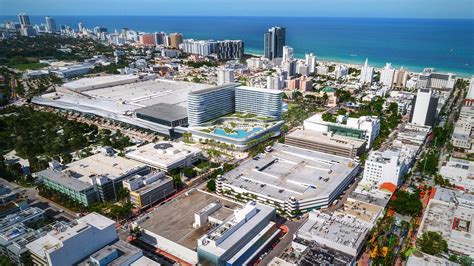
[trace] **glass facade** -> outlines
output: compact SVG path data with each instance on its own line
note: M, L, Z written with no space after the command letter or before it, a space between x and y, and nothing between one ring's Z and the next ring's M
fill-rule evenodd
M198 125L219 117L234 112L235 100L235 85L229 85L193 92L188 94L188 121L190 125Z

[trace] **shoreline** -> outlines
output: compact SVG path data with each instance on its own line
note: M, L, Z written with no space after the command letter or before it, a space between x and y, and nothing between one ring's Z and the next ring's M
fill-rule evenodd
M349 67L352 67L359 68L363 67L363 64L355 63L341 60L325 59L319 58L315 53L316 59L317 61L336 65L345 65ZM472 77L474 77L474 73L470 74L460 74L454 71L445 71L441 69L435 68L439 73L448 73L455 74L457 78L460 78L469 79ZM264 55L262 54L258 54L254 52L244 52L245 55L248 55L254 57L261 57ZM404 68L408 73L413 74L417 74L423 72L421 71L416 71L410 70L410 66L406 67L404 65ZM380 70L384 67L380 67L370 63L370 57L369 60L369 65L373 67L374 67L375 70ZM304 57L296 57L295 55L295 59L304 60ZM431 68L428 66L424 67L417 67L422 69L427 68ZM396 69L398 69L397 65L391 65ZM389 63L391 62L386 62Z

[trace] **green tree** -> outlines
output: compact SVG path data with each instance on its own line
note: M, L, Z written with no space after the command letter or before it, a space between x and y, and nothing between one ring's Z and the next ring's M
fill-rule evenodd
M421 214L422 210L422 204L419 198L419 193L410 193L406 191L399 190L394 194L394 199L390 201L390 207L396 212L404 215L417 216Z
M336 122L336 117L330 113L328 112L324 112L326 113L323 113L322 117L323 121L330 122Z
M216 184L215 179L212 179L208 180L208 181L206 186L208 190L214 192L216 189Z
M421 250L421 251L431 255L438 256L448 251L448 246L447 241L443 239L441 234L437 232L429 231L423 233L422 237L418 239L417 243Z

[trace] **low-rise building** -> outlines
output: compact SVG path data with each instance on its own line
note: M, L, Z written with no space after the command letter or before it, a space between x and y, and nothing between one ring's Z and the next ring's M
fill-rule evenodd
M352 139L342 137L330 132L321 132L305 129L298 129L286 135L285 140L286 144L298 147L312 150L333 155L351 158L354 158L360 155L365 151L366 143L364 140Z
M460 148L472 151L472 146L473 140L472 135L472 131L474 124L474 106L463 106L460 112L459 117L455 124L454 132L451 137L451 142L454 147Z
M363 178L361 182L373 187L380 187L385 184L389 184L393 187L392 191L400 184L405 173L407 173L413 162L416 153L412 149L404 147L395 147L393 146L384 151L371 151L366 161Z
M385 212L384 209L385 206L381 206L374 202L370 203L353 197L349 197L346 202L344 202L341 212L353 216L359 220L371 225L370 228L374 227L379 220L383 218Z
M451 137L451 142L454 147L463 149L470 150L472 146L472 140L470 136L471 135L460 133L453 133Z
M44 211L36 207L27 207L29 208L19 211L19 212L8 215L1 219L0 220L0 232L1 232L5 229L10 227L14 225L21 224L26 225L42 220L44 217Z
M95 213L91 213L77 220L71 222L63 227L53 229L45 235L26 245L30 252L34 265L72 265L79 262L98 250L114 241L118 238L115 228L115 222L105 217Z
M353 216L341 213L326 214L316 210L309 213L309 219L300 227L296 233L296 237L312 242L316 242L322 246L345 253L352 258L353 263L361 251L365 243L365 240L369 232L369 224L359 220Z
M42 179L44 185L49 188L64 194L83 205L87 206L99 200L104 202L117 199L117 192L123 186L121 182L138 174L146 174L150 172L150 168L144 164L139 162L114 155L110 156L102 153L98 153L89 157L73 162L64 166L58 163L50 164L51 168L36 173L37 176Z
M141 258L143 254L142 250L122 240L119 240L110 244L109 244L93 253L86 259L75 265L78 266L101 265L114 265L121 266L130 265ZM159 265L157 262L153 264L148 264L145 266Z
M328 207L349 185L359 172L359 165L351 159L277 143L269 150L242 163L236 168L217 179L217 192L222 195L242 201L256 201L273 206L282 214L291 215L315 209Z
M51 70L51 73L59 77L60 78L70 78L79 76L84 75L89 73L93 70L94 66L94 65L86 63L75 65L70 66L66 66L57 68Z
M164 103L160 103L150 106L141 108L135 111L135 116L137 118L155 123L168 127L170 127L171 132L171 128L179 126L188 126L187 108L181 106ZM170 131L170 135L172 134Z
M26 200L19 197L18 196L19 193L16 191L12 191L11 188L6 185L0 184L0 218L2 218L10 214L12 214L25 209L28 208L28 204Z
M26 246L26 245L45 235L50 231L56 228L60 228L66 224L63 220L43 227L36 230L25 226L24 224L20 223L14 225L5 230L0 233L0 250L2 255L7 257L16 265L24 266L31 265L29 249Z
M461 264L453 262L445 258L433 256L422 252L420 251L414 251L408 258L407 263L406 261L406 266L460 266Z
M474 234L472 226L474 215L474 196L460 191L437 187L433 198L429 202L424 213L423 218L418 231L418 237L421 237L425 232L432 231L440 233L445 241L447 241L449 250L457 254L462 254L467 256L474 257Z
M132 204L136 207L140 209L146 208L176 192L176 189L174 185L173 179L167 176L162 172L155 173L151 173L145 176L137 176L132 178L128 180L123 181L123 186L130 191L130 199Z
M439 172L442 177L446 179L457 187L470 192L474 191L474 162L467 160L451 157L448 162L440 168Z
M353 138L361 140L365 140L367 143L366 149L370 148L375 140L379 134L380 130L380 120L375 117L364 116L357 118L350 118L343 116L338 116L337 122L327 122L322 119L322 114L320 113L309 118L304 121L304 128L316 131L323 132L331 132L337 135L349 138Z
M398 132L396 139L396 140L400 141L405 144L414 145L421 147L425 142L428 136L431 132L431 127L427 126L421 126L413 124L407 123L409 124L405 124L404 128Z
M155 209L131 224L142 229L142 234L140 240L162 251L164 255L183 264L197 265L199 263L198 256L198 240L205 235L221 224L232 219L235 210L242 208L240 204L197 190L191 190L181 194L165 204L154 208Z
M198 240L198 246L197 251L200 264L207 265L246 265L254 261L259 249L265 247L271 240L276 238L280 229L277 229L274 222L276 216L274 208L254 202L250 202L241 209L234 212L234 214Z
M202 153L201 149L187 145L182 142L176 142L162 141L164 142L150 143L140 147L135 150L128 152L125 156L130 159L146 164L154 168L167 172L173 169L192 166L193 163L197 161L202 157Z

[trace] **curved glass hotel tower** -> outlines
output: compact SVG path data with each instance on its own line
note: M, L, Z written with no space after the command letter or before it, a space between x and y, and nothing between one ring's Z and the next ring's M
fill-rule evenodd
M202 124L208 121L230 113L233 113L235 109L235 87L239 84L228 84L220 86L188 93L188 122L190 126Z
M282 98L283 92L278 90L274 90L250 87L240 86L235 89L235 111L242 113L249 113L254 114L265 117L270 117L279 120L281 115L282 109Z

